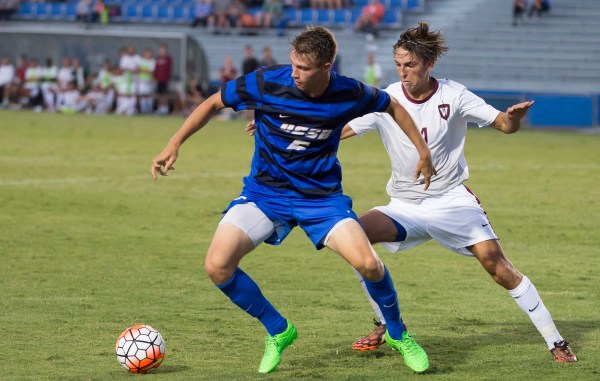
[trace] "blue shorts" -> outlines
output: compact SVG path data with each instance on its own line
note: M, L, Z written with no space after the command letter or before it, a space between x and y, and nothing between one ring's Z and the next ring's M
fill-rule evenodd
M232 201L223 213L227 213L234 205L254 202L265 215L278 226L272 235L264 241L269 244L279 245L296 225L301 227L318 250L324 247L323 242L327 235L338 222L348 218L358 221L358 218L352 209L352 202L351 198L342 194L331 195L318 198L307 198L283 196L271 188L258 184L251 180L245 181L245 185L239 197Z

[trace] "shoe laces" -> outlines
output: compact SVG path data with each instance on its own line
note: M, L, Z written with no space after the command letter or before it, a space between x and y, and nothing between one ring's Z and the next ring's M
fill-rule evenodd
M410 334L409 332L406 332L406 336L401 340L400 341L402 344L403 351L406 353L407 352L411 354L415 354L415 355L420 352L414 339Z
M276 339L275 337L268 335L267 336L265 340L265 356L271 356L275 353L279 353L279 343Z
M565 350L569 349L568 346L569 343L567 341L563 340L562 340L554 343L554 347L560 349Z
M384 324L380 323L382 322L376 319L378 318L373 318L373 322L376 327L379 327Z

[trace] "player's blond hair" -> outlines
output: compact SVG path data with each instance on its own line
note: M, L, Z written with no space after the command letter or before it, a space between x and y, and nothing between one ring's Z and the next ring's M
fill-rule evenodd
M333 63L337 53L337 42L332 32L327 28L319 26L308 26L305 30L296 36L291 42L292 48L295 54L300 58L318 67L328 63Z
M429 31L429 24L421 21L417 27L413 28L409 28L402 32L399 39L394 46L394 54L398 48L402 48L412 54L423 63L435 63L442 55L448 51L448 48L446 40L440 30L433 31Z

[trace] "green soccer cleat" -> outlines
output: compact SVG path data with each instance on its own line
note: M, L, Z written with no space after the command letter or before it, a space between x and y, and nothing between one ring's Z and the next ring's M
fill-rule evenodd
M406 330L402 334L402 339L398 340L392 339L389 335L387 330L385 334L385 340L387 344L391 346L394 350L398 350L403 357L406 365L415 372L419 373L423 372L429 368L429 364L427 354L423 349L412 337Z
M259 366L259 373L269 373L276 369L280 362L283 350L287 347L292 344L297 337L297 330L291 321L287 320L287 329L283 332L274 336L267 335L265 341L265 352Z

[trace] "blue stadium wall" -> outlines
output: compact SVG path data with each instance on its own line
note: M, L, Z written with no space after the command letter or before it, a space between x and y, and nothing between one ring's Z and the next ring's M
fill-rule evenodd
M474 91L480 96L496 108L503 111L513 104L527 100L531 100L535 101L535 106L528 111L527 121L531 127L547 128L549 127L560 128L598 128L600 125L600 94L586 95L573 95L541 93L513 92Z

